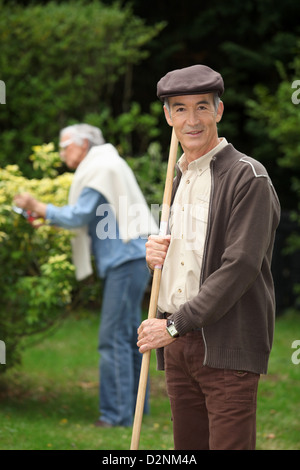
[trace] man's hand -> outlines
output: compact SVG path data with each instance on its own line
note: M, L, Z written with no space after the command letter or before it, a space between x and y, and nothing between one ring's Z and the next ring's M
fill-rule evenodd
M32 212L36 214L38 216L45 218L46 214L46 204L43 203L38 201L32 196L28 193L23 193L15 196L14 199L15 204L19 207Z
M172 338L169 334L166 329L167 321L164 319L148 319L143 321L138 329L138 340L137 345L139 348L139 350L142 354L148 350L155 349L166 346L176 340L176 338Z
M164 262L168 249L170 243L171 237L170 235L166 235L165 237L161 237L156 235L150 235L145 245L146 247L146 260L149 267L154 271L155 266L162 266Z

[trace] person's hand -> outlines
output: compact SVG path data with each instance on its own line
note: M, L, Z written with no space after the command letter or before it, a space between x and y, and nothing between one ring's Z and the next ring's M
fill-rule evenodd
M148 319L142 322L138 330L138 340L137 345L139 348L139 350L142 354L148 350L155 349L166 346L176 340L176 338L172 338L166 330L167 322L165 319L158 319Z
M35 202L36 202L35 198L28 193L21 193L23 194L19 194L14 197L14 201L17 206L26 210L32 211L34 210Z
M28 193L21 193L23 194L19 194L14 197L14 202L17 206L26 210L30 211L38 216L44 217L45 219L46 209L46 204L42 203L37 200L31 195Z
M165 260L168 249L170 243L171 237L170 235L166 235L165 237L161 237L157 235L150 235L145 245L146 247L146 260L148 265L150 269L154 270L155 266L162 266Z

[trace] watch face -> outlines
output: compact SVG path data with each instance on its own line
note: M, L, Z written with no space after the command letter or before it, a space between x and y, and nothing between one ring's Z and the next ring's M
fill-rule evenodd
M174 324L172 324L166 328L168 329L168 330L171 336L173 337L177 335L178 335L178 333Z

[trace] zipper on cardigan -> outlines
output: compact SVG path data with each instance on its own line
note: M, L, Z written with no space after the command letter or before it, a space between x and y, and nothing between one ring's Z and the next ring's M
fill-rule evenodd
M213 197L214 189L213 167L214 166L215 156L213 156L210 164L211 170L211 189L209 206L208 221L206 236L203 253L203 260L201 269L200 282L200 286L202 285L203 281L203 276L204 266L206 259L207 247L209 235L211 224L211 210ZM205 353L203 363L204 366L206 364L207 354L207 345L203 326L201 329L205 348Z

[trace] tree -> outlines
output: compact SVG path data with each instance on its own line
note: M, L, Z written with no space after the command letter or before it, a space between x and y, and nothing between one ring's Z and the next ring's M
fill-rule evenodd
M0 28L1 51L0 58L1 79L6 83L6 104L1 107L0 124L2 129L0 155L0 166L16 162L27 176L33 169L26 159L33 145L38 145L42 142L56 141L60 129L67 124L92 120L102 122L104 136L110 141L110 134L106 130L106 122L113 116L131 112L131 82L132 68L147 57L146 44L163 29L163 23L152 26L146 26L144 21L133 14L130 6L122 7L118 1L107 7L97 1L77 0L73 2L49 2L45 4L35 4L24 7L13 2L1 5Z

